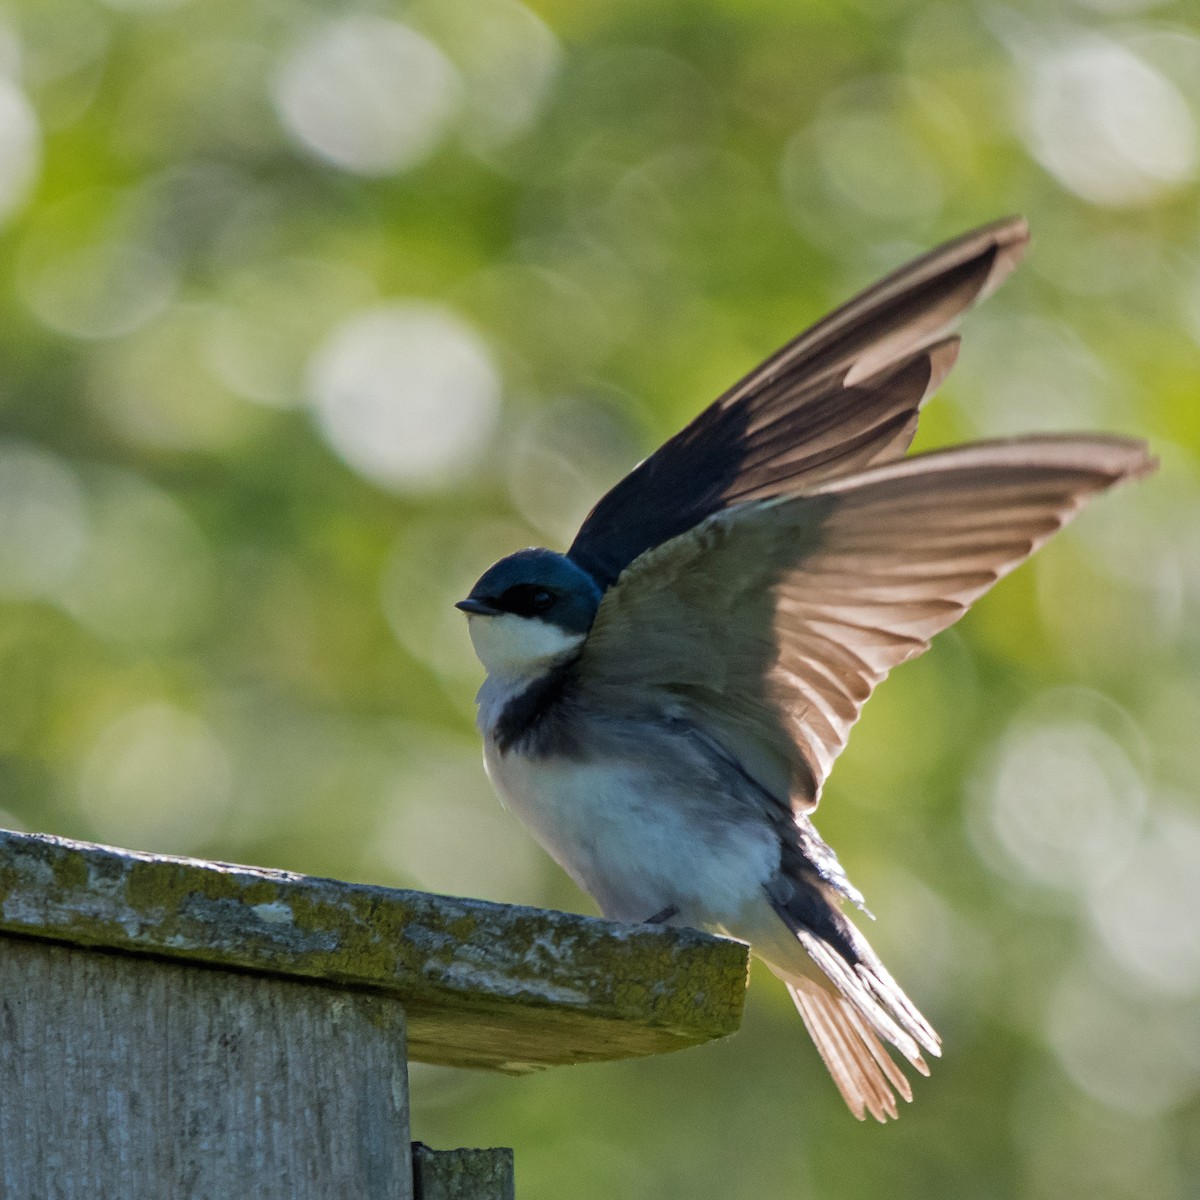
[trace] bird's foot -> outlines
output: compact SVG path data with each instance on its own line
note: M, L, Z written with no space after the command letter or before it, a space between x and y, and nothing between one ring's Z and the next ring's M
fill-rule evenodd
M647 919L644 923L649 924L662 924L678 915L680 910L676 905L670 905Z

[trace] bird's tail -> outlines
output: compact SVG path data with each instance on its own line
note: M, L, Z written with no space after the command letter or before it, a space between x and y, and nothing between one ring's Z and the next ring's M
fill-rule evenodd
M861 1120L868 1113L881 1122L898 1117L896 1094L911 1102L913 1096L909 1082L882 1042L889 1042L924 1076L930 1072L921 1050L937 1057L941 1047L936 1033L882 966L877 973L858 964L852 981L845 981L845 990L827 981L785 971L774 962L769 966L783 979L828 1070L850 1110ZM847 972L844 961L837 967L838 975Z
M760 936L754 947L773 972L783 979L821 1056L850 1110L861 1120L868 1113L881 1123L898 1115L896 1096L912 1101L910 1083L882 1043L889 1043L922 1075L930 1074L923 1053L940 1056L939 1036L891 976L865 938L840 909L840 890L814 872L804 871L777 878L767 890L773 928L766 938Z

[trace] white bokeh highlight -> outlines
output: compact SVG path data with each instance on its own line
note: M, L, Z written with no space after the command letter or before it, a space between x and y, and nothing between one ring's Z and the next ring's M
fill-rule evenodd
M1092 891L1088 910L1107 950L1132 978L1157 993L1185 998L1200 995L1200 819L1183 804L1164 806L1154 812L1144 837L1118 876Z
M41 160L41 132L35 111L20 88L5 75L0 74L0 223L19 210L31 194L39 172Z
M1130 207L1152 203L1162 195L1193 180L1197 166L1197 128L1188 105L1174 84L1123 44L1100 36L1076 37L1056 50L1036 54L1021 86L1028 92L1025 102L1025 134L1031 153L1064 187L1090 203L1108 207Z
M272 100L287 131L305 150L345 170L368 175L387 175L415 166L431 154L444 137L459 108L461 84L456 68L435 44L405 24L381 17L352 15L324 26L295 48L281 65L272 87Z
M1068 892L1086 892L1121 871L1136 844L1147 806L1145 783L1130 754L1113 733L1064 693L1057 698L1057 712L1048 702L1039 712L1018 717L1004 734L976 786L976 823L972 830L983 853L994 863L1038 885Z
M0 442L0 597L18 599L53 596L55 589L70 577L80 561L87 539L88 514L84 493L72 469L56 456L33 445Z
M400 303L363 310L337 327L312 357L307 387L319 429L329 444L352 469L385 488L403 490L435 487L461 477L475 465L492 438L500 409L501 377L483 340L455 314L444 308L420 303Z

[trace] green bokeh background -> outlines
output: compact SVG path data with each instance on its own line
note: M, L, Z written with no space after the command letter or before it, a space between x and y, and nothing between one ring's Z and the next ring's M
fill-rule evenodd
M757 971L740 1035L678 1056L511 1079L416 1067L413 1134L434 1145L514 1145L522 1198L1184 1198L1200 1194L1200 22L1195 4L1137 0L950 2L478 0L346 4L39 0L0 8L0 824L142 847L510 901L593 911L492 798L480 767L471 700L480 677L453 601L494 558L530 542L561 546L599 491L784 339L884 270L966 227L1017 210L1031 218L1035 247L1018 276L967 321L961 362L927 413L918 446L1050 428L1112 429L1149 437L1164 465L1152 481L1102 501L875 696L829 784L818 823L879 916L871 939L945 1038L945 1056L896 1125L858 1125L844 1111L780 985Z

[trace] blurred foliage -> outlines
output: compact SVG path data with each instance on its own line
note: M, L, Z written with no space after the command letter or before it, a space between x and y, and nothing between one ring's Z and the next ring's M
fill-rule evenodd
M424 0L322 6L297 0L17 0L0 11L0 820L15 827L496 899L590 909L490 796L472 723L477 670L454 601L490 561L525 543L561 544L600 490L776 345L871 278L939 239L1012 210L1031 217L1036 246L1025 268L966 324L963 359L928 414L919 444L1045 428L1115 429L1150 437L1164 464L1156 479L1101 503L876 696L829 786L819 823L879 916L872 940L945 1037L946 1055L896 1126L860 1127L843 1110L781 988L759 977L739 1037L671 1058L507 1079L417 1068L414 1133L436 1145L514 1144L522 1197L942 1197L1166 1200L1200 1194L1200 325L1200 24L1193 4L1130 0L947 2Z

